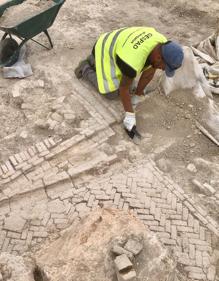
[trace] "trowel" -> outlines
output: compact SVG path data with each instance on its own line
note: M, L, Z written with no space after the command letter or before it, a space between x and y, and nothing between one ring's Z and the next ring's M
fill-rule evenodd
M132 130L130 131L129 132L126 128L125 130L130 138L132 139L135 144L140 144L140 142L142 138L141 134L138 132L136 126L133 126Z

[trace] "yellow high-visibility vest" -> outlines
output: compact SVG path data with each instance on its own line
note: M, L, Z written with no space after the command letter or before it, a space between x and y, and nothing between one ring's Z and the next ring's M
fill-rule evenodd
M103 94L115 91L119 88L120 82L122 77L122 73L116 63L116 54L127 64L135 70L137 74L140 74L143 70L146 61L149 55L154 48L158 44L167 42L166 37L159 33L153 28L147 27L129 27L127 28L123 28L107 33L101 35L97 41L95 48L95 61L98 85L100 94Z

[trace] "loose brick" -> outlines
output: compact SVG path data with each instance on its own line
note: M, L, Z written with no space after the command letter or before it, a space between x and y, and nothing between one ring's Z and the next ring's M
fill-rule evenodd
M121 255L116 257L114 261L116 269L119 271L128 270L132 268L133 266L133 265L126 255L124 254Z
M131 260L133 260L134 257L132 253L117 245L114 245L111 251L115 254L117 255L121 255L124 254Z
M142 243L141 243L138 241L133 239L129 239L125 245L124 248L135 255L137 255L142 251L143 247Z

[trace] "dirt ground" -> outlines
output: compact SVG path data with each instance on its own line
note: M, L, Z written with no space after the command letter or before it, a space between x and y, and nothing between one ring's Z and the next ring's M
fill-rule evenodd
M75 134L83 127L90 116L72 94L74 88L73 71L79 61L90 53L96 39L100 33L124 26L131 26L142 25L154 27L169 38L174 39L185 45L192 45L211 35L215 29L219 7L218 0L206 1L200 0L194 1L170 0L164 1L140 0L136 1L126 0L111 0L73 1L67 0L50 30L51 36L55 46L53 50L47 51L33 42L27 43L27 50L28 62L32 65L34 76L21 80L7 80L0 77L0 107L1 111L0 126L0 160L4 161L11 155L20 151L40 140L48 136L60 136L65 139ZM145 154L151 155L160 167L167 173L197 201L202 203L209 208L210 214L219 221L217 203L213 197L209 197L192 184L192 180L196 177L202 183L207 183L219 190L219 161L218 147L198 131L194 122L202 108L198 108L188 92L177 92L168 97L161 95L157 90L148 95L145 102L138 106L137 111L138 127L144 138L140 146L136 147L134 152L127 149L126 156L131 162ZM129 141L121 126L116 125L117 135L110 144L115 147L123 138L127 144ZM192 163L196 164L197 172L188 171L187 166ZM41 34L36 38L47 45L46 38ZM215 102L219 103L219 98L214 96ZM161 165L164 158L165 165ZM205 160L200 162L199 157Z

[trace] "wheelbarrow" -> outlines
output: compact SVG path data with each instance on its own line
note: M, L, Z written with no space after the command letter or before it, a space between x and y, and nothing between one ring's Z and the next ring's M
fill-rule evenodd
M52 26L59 11L65 0L53 0L53 5L41 12L20 22L16 26L10 27L4 27L0 25L0 30L4 32L4 34L1 40L8 40L14 41L13 36L18 37L21 41L13 51L13 54L5 61L0 61L0 66L9 66L16 62L19 55L19 52L22 46L29 40L31 40L45 48L49 50L53 48L53 44L47 29ZM16 5L21 4L26 0L8 0L2 5L0 5L0 17L2 16L6 9L10 7ZM47 36L50 46L48 47L32 38L43 32ZM9 36L10 39L5 37Z

